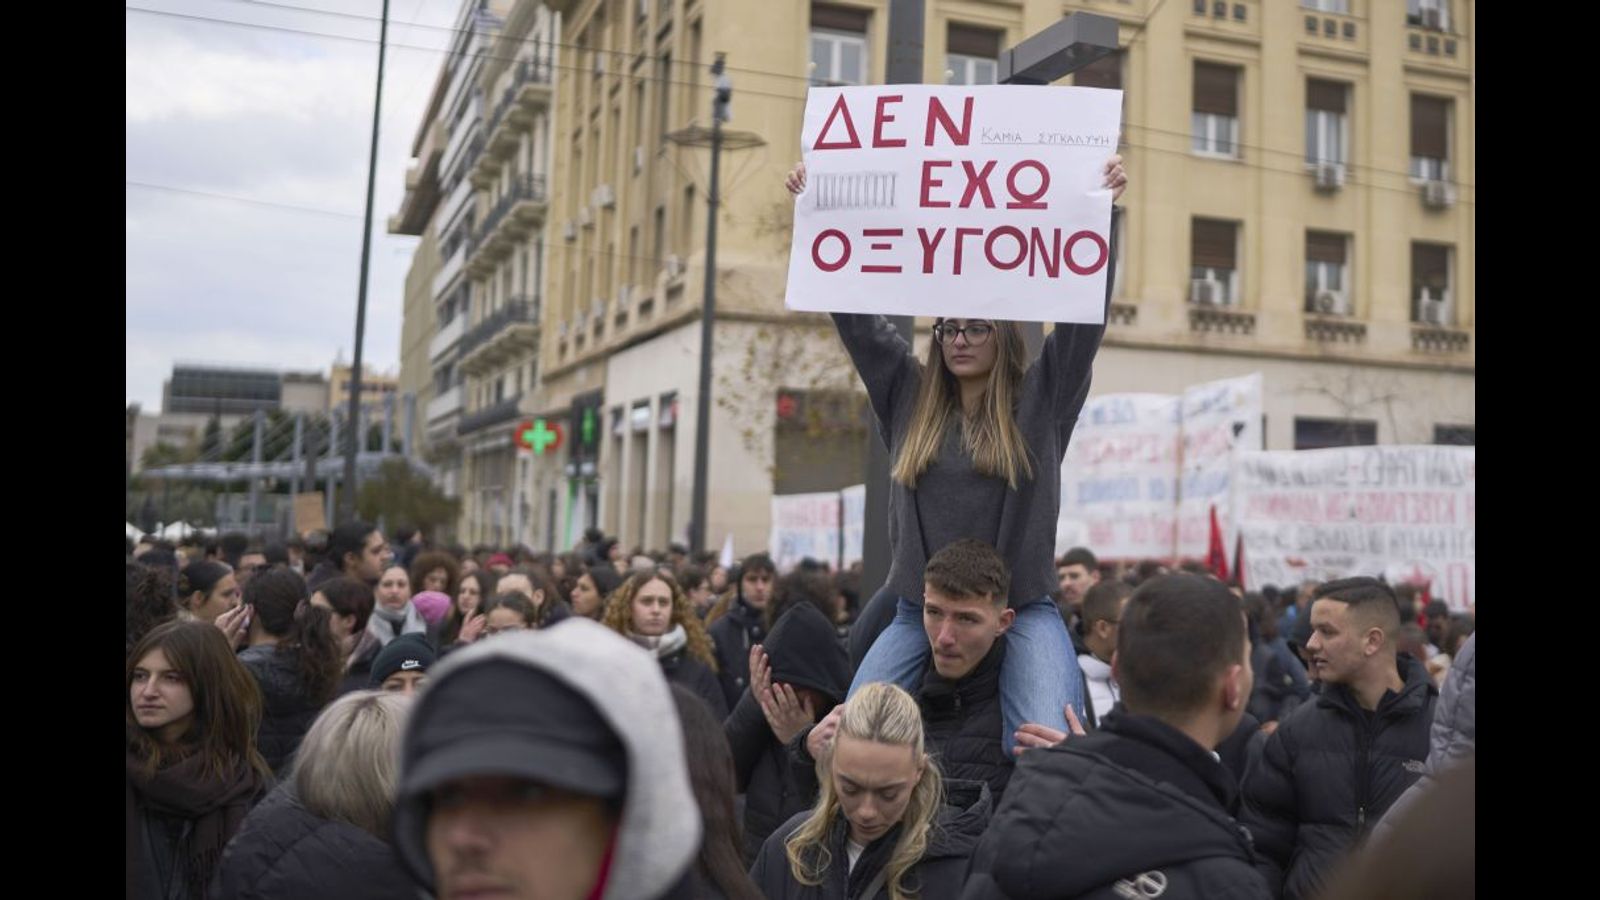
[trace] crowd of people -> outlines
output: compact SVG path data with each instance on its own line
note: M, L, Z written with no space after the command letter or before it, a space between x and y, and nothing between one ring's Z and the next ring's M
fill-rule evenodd
M848 648L877 639L862 616L859 573L808 562L783 574L761 553L725 568L703 553L624 553L596 531L571 553L435 545L354 522L307 540L261 546L239 536L129 545L127 565L127 896L145 898L493 896L820 898L1128 896L1159 882L1176 896L1350 897L1374 859L1440 802L1433 794L1471 789L1458 772L1472 763L1473 620L1411 586L1361 578L1248 592L1210 576L1200 564L1103 564L1083 547L1057 559L1053 601L1073 644L1084 714L1065 704L1066 727L1004 720L1000 669L1015 638L1010 569L991 545L963 538L932 555L923 570L919 632L928 651L910 688L886 679L862 683Z
M1463 897L1474 895L1474 621L1413 586L1362 576L1245 591L1196 563L1104 565L1085 547L1053 559L1062 462L1089 385L1105 324L1057 323L1032 359L1016 322L937 317L924 358L881 316L833 313L833 322L862 382L890 459L887 578L865 599L860 576L808 561L784 573L763 553L728 566L680 547L632 555L597 530L563 555L517 548L433 546L417 531L350 522L302 541L257 547L241 534L179 546L127 547L127 897L137 899L403 897L583 900L964 900ZM1119 156L1105 162L1104 185L1114 202L1128 182ZM786 187L803 194L806 170L796 166Z

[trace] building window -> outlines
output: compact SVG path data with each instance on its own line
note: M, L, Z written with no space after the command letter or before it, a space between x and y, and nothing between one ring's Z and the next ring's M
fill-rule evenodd
M1306 281L1305 306L1306 312L1328 315L1350 315L1352 311L1348 275L1348 253L1349 239L1347 235L1328 232L1306 231Z
M812 85L858 85L866 83L869 71L866 33L870 14L866 11L813 3L811 13L810 52Z
M1327 164L1343 166L1346 160L1347 133L1346 128L1348 85L1310 78L1307 82L1306 161L1310 165Z
M1412 94L1411 99L1411 150L1410 173L1412 179L1418 181L1449 181L1449 123L1452 103L1449 99Z
M1452 425L1436 424L1434 428L1434 435L1433 444L1438 445L1452 445L1475 446L1475 425Z
M1301 0L1302 8L1321 12L1350 15L1350 7L1349 0Z
M1407 0L1407 24L1445 32L1451 31L1450 6L1449 0Z
M1122 90L1123 86L1122 65L1125 54L1121 49L1112 52L1077 70L1072 76L1074 86Z
M995 30L952 23L948 26L946 66L948 83L958 85L979 85L996 84L998 75L997 59L1001 48L1002 32Z
M1238 223L1197 218L1192 220L1191 239L1191 285L1190 302L1207 305L1237 305L1240 289L1236 260Z
M1234 158L1238 156L1238 68L1201 62L1195 62L1193 76L1192 150L1197 153Z
M1310 450L1350 446L1370 446L1376 444L1376 422L1369 420L1345 419L1324 419L1295 417L1294 424L1295 450Z
M1411 246L1413 322L1441 326L1453 324L1451 269L1452 248L1448 245L1413 242Z

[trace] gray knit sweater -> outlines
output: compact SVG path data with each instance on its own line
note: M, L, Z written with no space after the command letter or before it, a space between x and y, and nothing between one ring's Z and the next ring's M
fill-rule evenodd
M1089 391L1092 364L1106 326L1061 323L1046 337L1040 357L1027 368L1014 414L1030 453L1035 476L1013 492L1001 479L977 474L961 446L958 423L914 491L891 479L888 526L892 560L885 587L920 604L927 557L955 538L969 537L993 543L1011 573L1010 603L1014 607L1052 594L1058 586L1054 563L1055 536L1060 504L1060 469L1075 423ZM905 442L923 372L910 347L882 315L833 313L832 318L869 396L881 440L886 438L891 466ZM1106 276L1108 309L1115 272L1116 249L1114 237Z

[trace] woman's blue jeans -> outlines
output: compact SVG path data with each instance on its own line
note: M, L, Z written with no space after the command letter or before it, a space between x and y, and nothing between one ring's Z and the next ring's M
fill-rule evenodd
M1067 732L1064 707L1070 703L1080 721L1085 719L1083 676L1056 601L1046 597L1018 606L1014 623L1006 633L1007 648L1000 675L1004 749L1010 754L1016 730L1024 723L1036 723ZM920 604L900 596L894 620L878 637L856 672L849 691L852 696L864 684L879 681L895 683L915 696L919 690L931 653Z

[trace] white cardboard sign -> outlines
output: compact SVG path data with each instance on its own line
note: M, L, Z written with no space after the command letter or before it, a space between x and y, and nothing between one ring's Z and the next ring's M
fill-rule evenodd
M801 147L808 187L796 200L786 306L797 310L988 318L1001 320L1102 323L1110 250L1111 191L1103 186L1105 161L1117 151L1122 92L1095 88L1036 86L940 86L901 84L811 89L807 101Z

